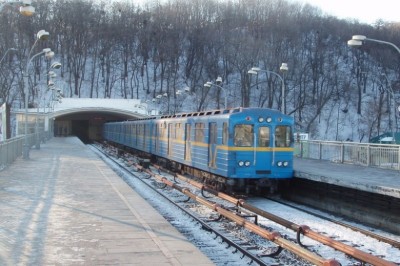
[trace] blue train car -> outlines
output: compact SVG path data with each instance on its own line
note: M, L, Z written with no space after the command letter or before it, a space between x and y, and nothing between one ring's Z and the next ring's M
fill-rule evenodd
M105 139L148 154L154 159L165 163L183 171L202 178L209 183L216 185L220 188L248 190L265 188L276 189L277 181L281 179L291 178L293 174L293 118L276 110L261 108L236 108L231 109L179 114L175 115L155 117L133 121L108 123L104 124L103 137Z

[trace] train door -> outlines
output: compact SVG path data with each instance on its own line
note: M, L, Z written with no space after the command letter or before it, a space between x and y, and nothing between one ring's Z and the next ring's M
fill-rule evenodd
M146 147L146 140L148 135L146 134L147 132L146 133L147 129L146 124L143 124L143 131L142 129L143 137L143 150L147 150Z
M216 157L217 137L217 124L214 122L210 123L209 124L209 135L208 158L208 166L212 168L215 168L216 166Z
M173 144L173 125L174 124L170 123L168 125L168 143L167 152L168 156L172 156Z
M262 149L259 150L261 151L256 153L256 158L255 160L257 168L265 170L269 170L271 164L273 164L274 157L270 150L272 138L271 128L267 126L260 126L259 128L258 126L257 142L257 146Z
M137 148L138 146L137 147L138 143L138 132L139 134L138 129L138 124L135 124L134 127L134 147Z
M186 125L185 123L185 153L184 157L186 161L191 161L191 124L187 123Z
M159 124L155 124L155 129L154 140L155 144L154 142L155 147L154 147L157 155L158 153L159 155L159 139L160 137L159 130L160 132L159 128Z

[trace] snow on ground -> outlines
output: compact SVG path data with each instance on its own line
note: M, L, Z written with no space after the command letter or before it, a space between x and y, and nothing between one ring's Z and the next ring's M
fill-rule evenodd
M165 217L204 253L213 260L216 265L244 265L250 262L247 258L242 259L240 253L233 253L234 250L225 248L221 244L221 240L214 235L203 230L200 225L194 224L192 219L186 215L184 215L174 206L166 203L164 198L163 198L136 178L132 177L128 174L123 172L119 172L120 176L145 199ZM314 216L280 204L278 203L258 198L248 199L247 202L259 208L280 216L299 225L306 225L316 232L322 233L336 240L341 241L345 240L358 246L357 248L366 252L381 255L386 259L400 264L400 250L391 246L388 244L379 242L371 237L367 237L359 233ZM306 237L302 236L302 242L304 245L317 246L319 255L327 259L335 259L343 265L355 265L353 259L350 259L342 253L334 250ZM296 233L281 226L265 218L259 217L259 223L266 227L288 235L291 239L296 239ZM378 234L400 241L400 236L382 232L374 231ZM205 208L201 211L205 217L214 215L212 211ZM294 260L293 258L292 262L286 261L284 265L299 265L305 263ZM104 157L102 158L116 171L115 163ZM271 265L276 265L276 260L270 259ZM337 219L339 218L331 216L328 218ZM374 229L368 228L364 228L372 231ZM176 195L177 199L181 196Z
M265 199L257 199L255 198L247 200L247 202L259 208L284 218L299 225L307 225L314 231L321 233L338 241L347 240L347 245L351 243L364 252L376 254L380 255L386 259L400 264L400 250L386 243L380 242L373 238L363 235L363 234L314 216L280 204L272 201L265 201ZM321 246L322 253L319 254L326 258L334 258L339 261L342 265L346 265L349 263L349 259L342 254L337 252L330 248ZM369 227L362 226L363 229L369 230L381 235L395 240L400 242L400 236L381 231L377 231ZM273 226L278 228L278 231L283 230L285 228L266 219L260 219L259 222L268 226ZM303 244L308 245L315 245L316 242L306 237L302 237ZM331 215L329 216L320 212L322 214L332 219L338 220L339 218ZM361 225L344 221L355 226L359 227ZM313 212L317 212L315 209Z

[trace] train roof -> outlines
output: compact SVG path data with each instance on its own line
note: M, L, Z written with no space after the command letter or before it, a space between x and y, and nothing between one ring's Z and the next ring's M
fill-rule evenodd
M172 115L159 115L143 118L133 119L127 121L134 121L147 120L160 119L177 118L198 117L221 115L223 115L232 114L246 112L267 111L276 114L285 115L279 111L279 110L267 108L251 108L237 107L235 108L219 109L206 111L192 112L184 113L180 113Z
M237 108L220 109L205 111L194 112L184 113L180 113L172 115L165 115L155 116L156 119L174 118L178 118L183 117L181 118L190 117L211 116L218 115L230 114L239 113L247 111L251 111L262 110L275 113L277 114L282 112L279 111L274 109L264 108L253 108L235 107Z

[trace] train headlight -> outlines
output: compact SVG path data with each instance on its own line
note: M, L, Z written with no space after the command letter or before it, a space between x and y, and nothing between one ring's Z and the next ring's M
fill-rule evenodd
M243 161L239 161L238 164L241 168L242 167L244 166L244 162Z
M270 123L272 122L272 118L271 117L267 117L266 120L269 124Z
M244 161L246 162L244 163L246 167L248 167L252 164L248 161Z
M258 120L258 122L262 123L263 121L264 123L264 118L263 117L259 117Z
M286 167L289 165L289 162L285 161L284 163L283 161L283 166Z
M278 161L277 164L278 167L282 167L283 163L280 161Z

